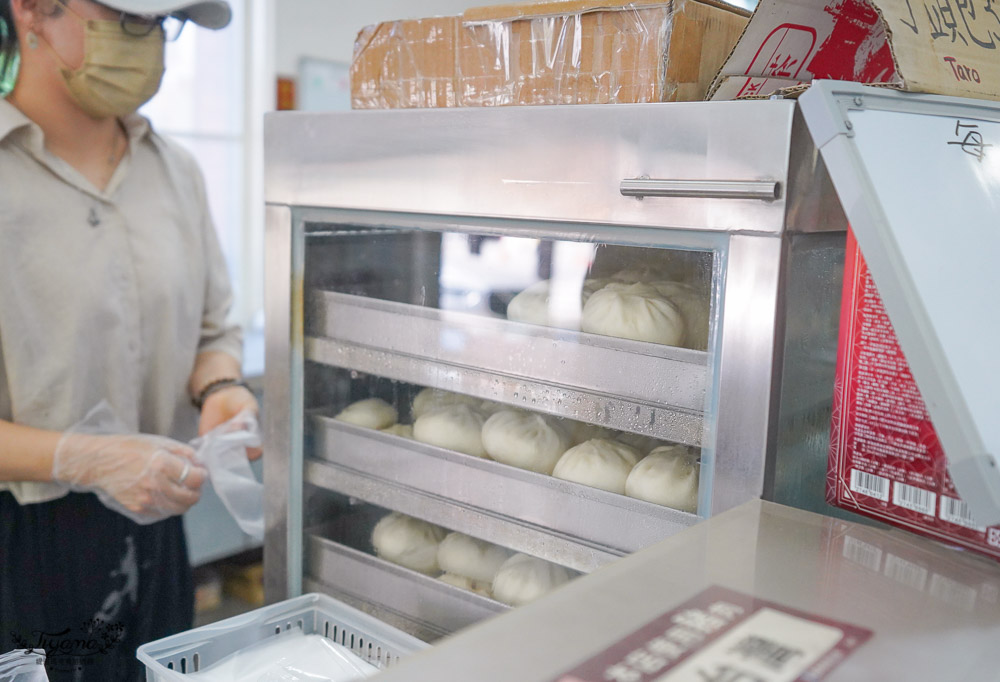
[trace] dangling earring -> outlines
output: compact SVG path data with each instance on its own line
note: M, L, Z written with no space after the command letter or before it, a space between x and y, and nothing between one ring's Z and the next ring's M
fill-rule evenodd
M34 32L29 30L26 34L25 38L27 46L31 49L36 49L38 46L38 40L37 36Z

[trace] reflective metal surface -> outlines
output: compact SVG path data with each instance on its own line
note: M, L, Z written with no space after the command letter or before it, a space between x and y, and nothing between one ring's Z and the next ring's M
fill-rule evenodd
M573 221L593 224L777 232L783 229L787 199L764 202L749 199L714 202L676 198L646 201L620 196L620 179L642 177L705 180L767 180L786 184L794 101L774 101L558 106L369 111L329 114L283 113L266 117L266 200L273 204L445 215L494 216L518 219Z
M710 514L721 512L762 495L770 420L776 407L772 390L773 366L779 309L779 278L781 273L783 241L779 238L770 238L733 235L730 240L722 314L721 351L715 367L714 379L718 382L717 431L714 435L715 451Z
M813 142L800 110L796 108L791 131L788 182L786 189L788 198L785 233L847 232L847 221L843 208L835 191L827 168Z
M564 537L603 551L597 562L602 564L609 557L633 552L697 522L696 515L505 465L498 462L477 458L322 417L313 417L315 456L357 473L382 481L386 488L393 487L424 499L420 516L443 499L450 505L465 506L478 513L509 519L485 537L503 536L505 525L530 527L528 534L513 528L511 537L497 543L511 547L512 537L535 538L539 541L516 540L518 550L583 570L591 570L597 566L589 549L570 562L564 549L558 549ZM343 489L343 479L333 478L334 489ZM356 491L346 491L356 497L368 498Z
M560 330L483 317L326 292L313 292L309 299L307 332L326 338L307 338L306 359L372 373L424 386L433 386L562 416L694 445L701 444L701 413L705 402L706 356L703 352Z
M293 238L290 209L280 206L267 206L266 211L265 254L265 271L267 284L265 288L266 336L266 367L263 398L263 453L264 479L267 491L264 504L265 522L264 555L267 570L265 574L265 594L269 604L293 596L289 586L297 579L292 575L296 568L290 546L289 529L299 511L289 500L300 491L292 490L297 483L291 468L293 423L291 419L293 388L291 382L293 337L290 333L294 308L292 299L293 263Z
M579 387L587 390L679 407L700 412L705 401L705 353L676 347L558 329L465 313L446 311L330 292L313 292L308 301L307 333L366 347L504 374L530 377L540 382ZM618 368L627 364L630 372L624 376Z
M767 479L765 494L767 499L815 512L857 518L848 512L831 507L817 491L825 489L827 472L833 390L837 358L840 300L844 264L845 236L842 232L822 235L794 235L787 244L785 275L781 287L785 310L780 361L775 368L776 375L781 377L777 421L773 430L774 443L767 448L775 454Z

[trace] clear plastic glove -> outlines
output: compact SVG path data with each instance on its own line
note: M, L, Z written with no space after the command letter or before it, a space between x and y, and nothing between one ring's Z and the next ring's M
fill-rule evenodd
M188 446L165 437L141 434L119 435L127 430L115 416L107 403L103 401L80 422L64 433L56 448L53 466L53 479L78 492L95 492L104 505L140 524L150 524L184 512L199 500L201 487L207 476L207 470L195 461L194 451Z

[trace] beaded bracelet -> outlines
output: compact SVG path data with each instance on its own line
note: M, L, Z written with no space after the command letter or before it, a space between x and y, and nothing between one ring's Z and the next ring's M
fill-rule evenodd
M235 378L220 378L209 383L203 388L196 397L192 398L192 403L197 409L201 410L206 400L214 393L223 389L236 386L241 386L249 390L249 386L242 380Z

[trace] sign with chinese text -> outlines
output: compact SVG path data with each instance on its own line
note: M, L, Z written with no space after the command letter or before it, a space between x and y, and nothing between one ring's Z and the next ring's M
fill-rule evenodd
M654 620L572 670L556 678L553 682L776 682L819 681L872 636L870 630L807 613L719 586L713 586Z

